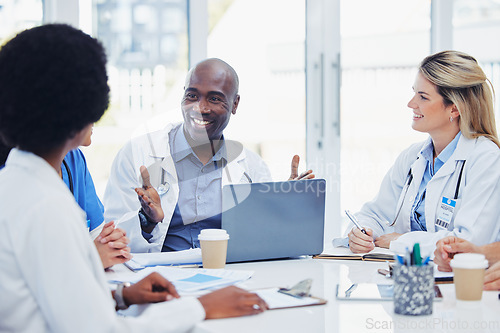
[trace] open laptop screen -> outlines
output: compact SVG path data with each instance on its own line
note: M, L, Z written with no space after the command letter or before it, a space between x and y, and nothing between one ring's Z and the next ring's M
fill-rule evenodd
M321 253L323 249L325 198L326 183L324 179L244 184L227 185L223 187L222 196L223 209L222 218L222 228L228 231L230 237L228 245L227 262L234 262L293 257L304 255L313 255Z

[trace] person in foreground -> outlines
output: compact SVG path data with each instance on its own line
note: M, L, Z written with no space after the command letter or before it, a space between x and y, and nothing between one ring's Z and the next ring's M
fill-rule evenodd
M458 253L477 253L484 254L489 263L489 267L486 271L485 275L484 286L484 290L500 290L500 242L496 242L480 246L478 246L466 240L452 236L448 236L438 241L436 245L436 249L434 253L434 263L438 266L438 270L446 272L451 272L450 262L454 255Z
M223 133L232 115L236 114L240 99L238 92L239 83L237 74L231 66L219 59L211 58L198 63L187 74L181 106L184 122L177 124L169 124L165 129L131 139L115 157L103 200L105 208L105 221L115 220L128 234L132 252L163 252L183 250L199 247L198 234L204 228L221 228L222 196L222 185L271 181L269 169L258 155L244 148L240 143L225 139ZM292 160L291 180L314 178L311 169L298 176L299 157L295 155Z
M104 50L97 40L67 25L51 24L24 31L5 44L0 50L0 139L13 148L0 175L0 230L0 265L6 269L0 270L0 319L0 331L27 332L117 332L121 331L150 332L184 332L204 318L218 318L254 314L264 311L268 305L256 295L234 287L225 288L197 298L180 298L172 284L156 273L129 287L114 292L115 302L109 289L98 253L88 234L86 216L57 172L66 154L80 145L94 123L101 117L108 106L109 99ZM143 303L160 302L145 307L138 317L117 316L115 309Z
M420 64L413 88L414 94L407 106L413 110L412 128L420 132L428 133L429 137L425 142L412 145L400 155L383 180L379 193L373 201L365 204L357 215L361 224L367 227L367 235L354 228L348 233L349 247L354 252L370 252L375 246L389 248L397 253L419 241L424 253L432 253L438 240L449 235L460 237L479 245L494 242L499 235L500 197L500 152L494 116L492 91L488 79L473 57L457 51L443 51L427 57Z
M128 238L123 230L119 228L115 228L113 220L105 224L103 214L104 208L96 193L93 181L87 166L86 160L81 150L78 148L68 152L64 158L63 162L58 171L59 175L70 190L80 207L85 211L87 219L87 225L91 239L93 240L105 269L117 264L126 262L131 258ZM0 139L0 171L4 166L11 148L6 146ZM81 146L87 146L91 144L91 137L92 131L89 131Z

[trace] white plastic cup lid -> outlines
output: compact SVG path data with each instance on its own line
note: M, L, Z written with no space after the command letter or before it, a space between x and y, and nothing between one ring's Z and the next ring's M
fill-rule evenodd
M222 229L202 229L198 237L199 240L227 240L229 239L229 235L228 235L226 230Z
M473 253L462 253L454 255L454 258L449 262L452 268L475 269L484 269L488 267L488 262L483 254Z

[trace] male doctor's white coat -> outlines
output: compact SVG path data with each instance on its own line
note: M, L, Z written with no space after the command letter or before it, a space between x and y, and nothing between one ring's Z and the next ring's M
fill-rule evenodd
M378 194L373 201L366 203L356 215L362 225L373 229L375 238L388 233L394 232L403 234L396 240L391 242L390 249L396 252L404 252L407 246L410 250L414 243L420 243L423 255L429 255L434 251L436 242L446 236L451 235L466 239L477 245L481 245L500 240L499 234L500 224L500 149L491 141L483 137L475 139L468 139L461 135L455 150L448 160L429 181L426 188L425 209L425 218L427 231L411 231L410 213L421 183L427 162L420 152L425 145L429 143L430 137L424 144L420 143L414 144L400 154L395 163L384 178ZM452 221L446 230L435 225L439 212L439 207L443 197L453 199L455 194L461 168L465 160L465 164L460 182L460 186ZM410 171L414 176L406 191ZM397 219L393 227L387 225L393 222L397 215Z
M161 252L162 248L179 195L179 188L175 164L170 154L169 133L183 124L170 124L162 130L154 132L131 139L120 151L115 158L103 200L105 211L104 217L106 222L114 220L120 228L125 230L130 241L131 252ZM260 182L271 181L271 177L268 167L258 155L243 148L236 142L225 140L228 158L228 162L222 171L222 186L237 183ZM163 179L168 189L166 193L160 196L164 215L163 221L157 224L152 233L152 238L148 241L143 237L138 215L141 206L137 195L134 189L143 185L140 170L142 164L147 167L151 177L151 185L157 189Z

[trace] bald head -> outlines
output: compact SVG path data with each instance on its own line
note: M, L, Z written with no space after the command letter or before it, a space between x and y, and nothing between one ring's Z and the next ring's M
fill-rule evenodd
M184 128L186 137L190 143L199 146L209 141L220 140L231 116L235 114L239 103L240 98L238 94L238 78L234 69L225 62L219 59L211 58L198 63L195 67L190 70L187 76L184 89L184 95L181 103L184 120Z
M185 88L189 86L189 82L190 82L193 76L211 76L212 79L216 80L225 81L231 88L231 95L233 95L229 97L235 98L238 93L239 87L239 81L238 76L235 70L228 64L222 60L217 58L210 58L202 61L195 65L187 74L185 84Z

